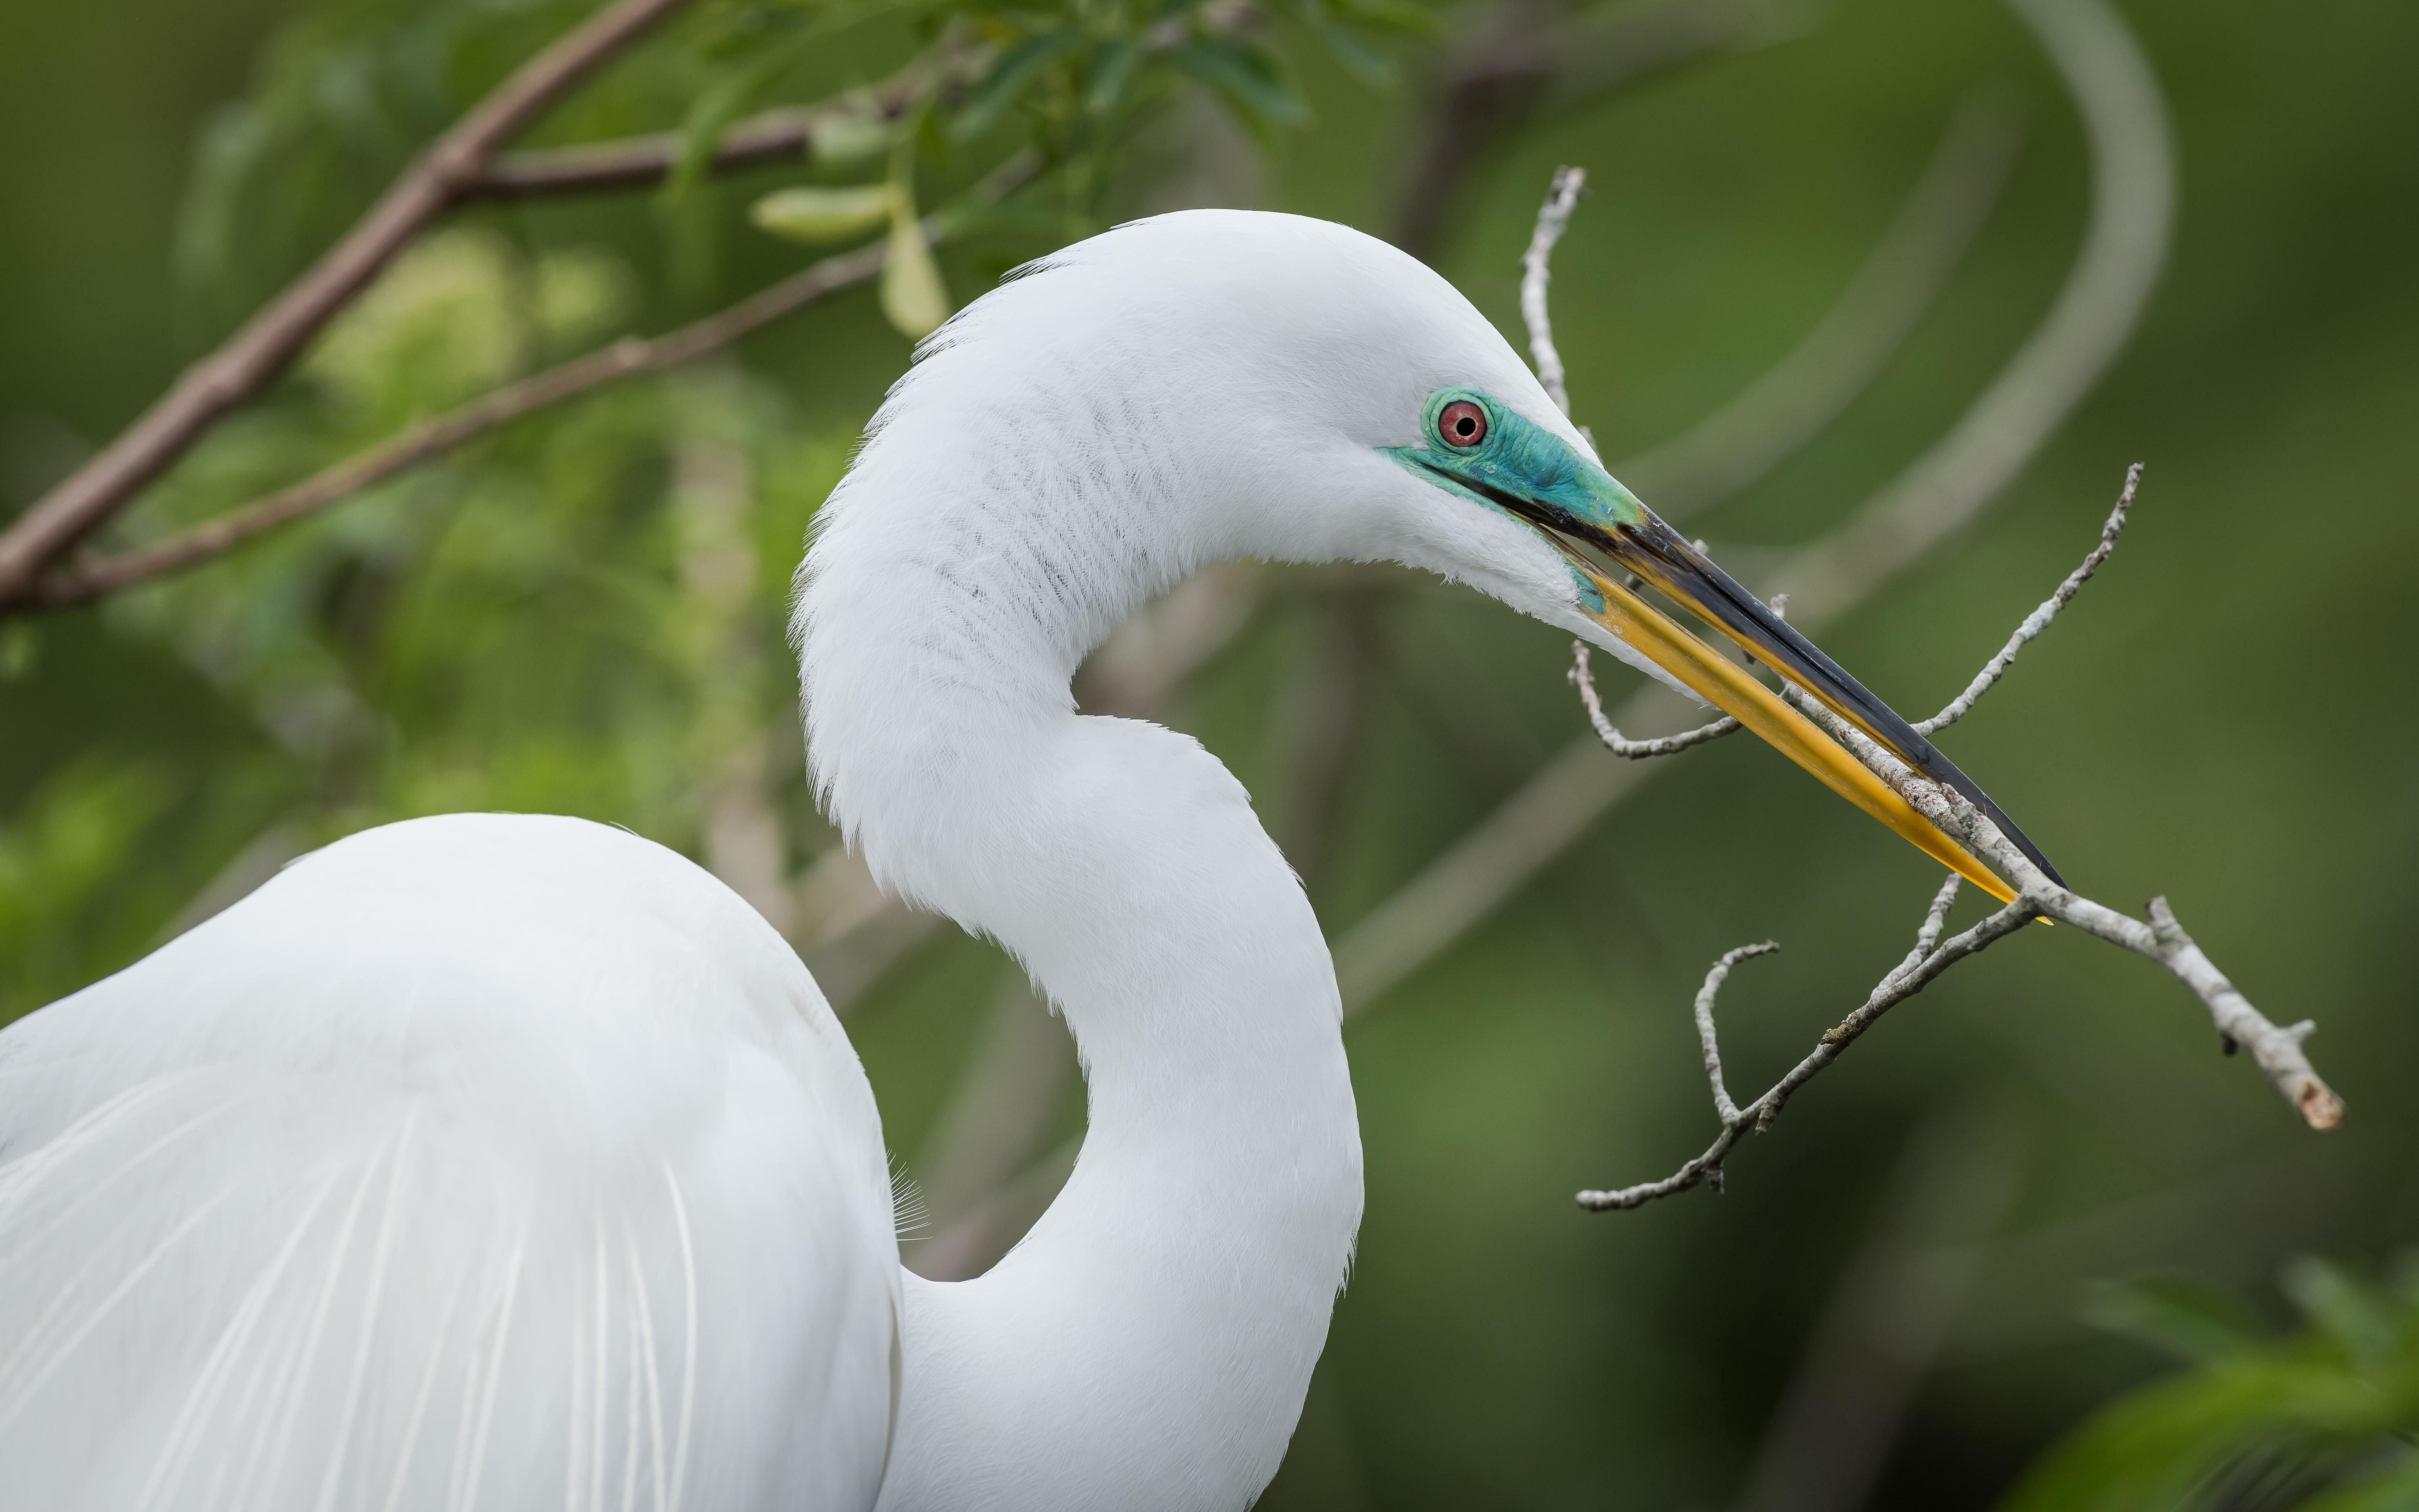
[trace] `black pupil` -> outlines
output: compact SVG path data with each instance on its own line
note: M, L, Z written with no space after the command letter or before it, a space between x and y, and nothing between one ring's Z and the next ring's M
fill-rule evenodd
M1467 413L1463 413L1456 416L1452 426L1456 438L1467 440L1474 436L1477 430L1477 423L1475 417Z

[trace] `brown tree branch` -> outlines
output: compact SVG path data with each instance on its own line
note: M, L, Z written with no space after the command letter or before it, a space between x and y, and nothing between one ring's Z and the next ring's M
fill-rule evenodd
M818 300L874 277L883 266L886 244L878 242L824 259L712 316L653 338L629 337L487 393L284 488L145 547L71 564L39 579L20 602L28 607L55 608L77 604L203 563L274 528L300 518L516 420L624 378L676 366L721 348ZM1020 156L993 176L978 193L978 200L1004 194L1032 171L1034 160ZM925 218L927 239L938 243L955 231L956 219L945 213Z
M882 268L885 246L878 242L819 263L716 315L652 339L629 337L484 395L292 485L150 545L80 563L39 579L25 599L47 609L76 604L206 562L271 529L294 521L516 420L623 378L676 365L723 346L826 295L872 278Z
M814 153L817 135L842 122L894 122L924 97L962 90L978 81L996 54L993 46L963 44L945 36L941 42L884 82L818 104L782 106L748 116L726 127L702 166L711 174L732 173L785 160L803 160ZM455 193L458 202L508 201L641 188L659 183L681 162L686 145L681 133L669 131L500 154Z
M614 0L515 71L426 148L333 248L210 355L193 366L135 423L0 532L0 609L26 599L42 572L126 505L140 490L186 452L216 421L270 384L338 311L362 292L392 258L478 177L503 145L586 77L683 5L686 0Z

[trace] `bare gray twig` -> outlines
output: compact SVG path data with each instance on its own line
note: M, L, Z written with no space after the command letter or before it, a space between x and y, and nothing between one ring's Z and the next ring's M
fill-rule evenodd
M1520 261L1523 271L1519 301L1538 378L1549 396L1566 417L1572 410L1565 384L1564 365L1551 332L1548 301L1551 252L1567 228L1573 211L1585 188L1586 170L1566 165L1558 168L1537 214L1532 240Z
M2112 552L2125 524L2142 472L2142 463L2130 465L2119 496L2102 531L2098 545L2042 604L2024 620L2003 648L1994 656L1964 690L1934 716L1913 726L1918 733L1928 736L1962 718L2005 674L2026 644L2039 636L2072 599Z
M1816 1047L1763 1094L1724 1119L1721 1132L1707 1149L1665 1179L1612 1191L1582 1191L1576 1196L1579 1205L1592 1211L1627 1210L1709 1181L1718 1190L1725 1160L1743 1134L1767 1130L1794 1092L1832 1062L1890 1009L1918 993L1949 966L2036 918L2035 904L2022 897L1980 923L1927 951L1911 952L1908 961L1884 977L1855 1013L1823 1037ZM1943 887L1924 929L1936 935L1951 889ZM1705 1003L1700 1025L1710 1024L1711 1003Z
M1713 1011L1718 993L1733 968L1744 960L1778 951L1778 942L1769 941L1733 949L1712 965L1695 1000L1694 1009L1703 1061L1718 1117L1726 1125L1738 1121L1742 1115L1728 1091L1724 1080Z
M2047 878L1991 821L1961 797L1918 777L1859 733L1850 730L1842 743L1934 824L1959 838L2018 889L2020 904L2158 963L2203 1001L2223 1041L2247 1048L2273 1087L2314 1130L2332 1129L2344 1118L2345 1105L2308 1062L2301 1045L2316 1028L2312 1020L2278 1026L2259 1012L2182 930L2163 897L2150 900L2148 923L2119 913Z
M1584 640L1573 640L1574 663L1566 677L1577 687L1596 736L1607 750L1625 759L1641 760L1674 754L1728 735L1743 728L1736 719L1726 716L1700 727L1670 736L1635 740L1624 736L1605 712L1592 674L1591 649Z
M1796 688L1785 687L1782 693L1930 820L1958 837L2015 887L2017 897L1975 926L1941 941L1960 881L1952 872L1934 895L1912 950L1782 1078L1743 1109L1733 1103L1721 1079L1713 1016L1715 996L1734 961L1772 947L1742 947L1718 962L1696 999L1696 1019L1721 1129L1713 1145L1669 1178L1617 1190L1580 1192L1576 1200L1592 1211L1625 1210L1706 1182L1719 1190L1726 1159L1743 1131L1768 1129L1793 1095L1897 1005L1919 992L1958 962L1988 948L2039 917L2066 923L2159 963L2203 1000L2226 1047L2247 1045L2263 1073L2314 1130L2333 1128L2343 1118L2343 1104L2308 1063L2301 1046L2316 1026L2308 1020L2280 1028L2258 1011L2183 932L2163 898L2150 902L2149 924L2117 913L2051 880L1988 819L1952 790L1934 785ZM1927 733L1963 715L2002 675L2021 647L2042 632L2112 551L2138 486L2141 467L2129 468L2120 497L2095 548L1956 701L1924 727Z

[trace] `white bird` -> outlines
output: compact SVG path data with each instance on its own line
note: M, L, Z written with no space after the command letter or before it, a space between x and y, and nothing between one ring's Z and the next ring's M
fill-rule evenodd
M1193 740L1148 723L1078 715L1070 676L1128 611L1212 561L1389 559L1463 581L1713 699L1938 856L2005 890L1802 718L1614 579L1588 550L1627 566L1931 771L1963 775L1628 496L1487 320L1429 269L1352 230L1292 216L1202 210L1136 223L1051 255L963 311L927 344L820 516L796 599L809 750L821 798L885 887L1010 949L1066 1017L1088 1076L1089 1132L1066 1189L1017 1249L979 1279L938 1285L901 1271L876 1103L846 1038L799 959L735 894L678 855L624 831L567 818L464 814L390 825L330 845L158 952L0 1033L0 1508L123 1509L1159 1509L1246 1507L1279 1466L1349 1261L1362 1205L1361 1154L1331 958L1302 889L1234 779Z

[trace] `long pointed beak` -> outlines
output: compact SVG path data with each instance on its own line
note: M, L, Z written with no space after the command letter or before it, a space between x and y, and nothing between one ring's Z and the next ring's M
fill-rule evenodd
M1939 829L1805 716L1641 596L1604 574L1588 558L1565 546L1566 554L1595 589L1602 604L1590 616L1705 701L1734 718L1831 789L1919 849L2002 902L2012 902L2016 891L1949 835ZM1732 631L1733 640L1836 709L1822 688L1800 677L1800 658L1783 659L1778 637ZM1732 629L1727 621L1714 620L1723 630ZM1849 687L1865 690L1841 673ZM1787 628L1765 609L1765 617Z
M1586 532L1608 556L1701 618L1917 771L1962 795L1982 811L2052 881L2063 883L2053 865L1981 788L1886 703L1641 504L1636 521ZM1653 640L1669 646L1675 636L1693 642L1695 639L1627 590L1612 584L1626 616L1636 621L1641 611L1663 621ZM1924 839L1885 817L1884 822L1944 861L1950 860L1928 841L1933 837L1954 847L1931 823L1915 816ZM1699 692L1753 729L1756 723L1699 688ZM2010 902L2009 895L1960 866L1961 872ZM1838 790L1839 784L1801 757L1793 757ZM1595 573L1590 573L1610 607L1617 602ZM1826 736L1822 746L1844 758L1848 755ZM1657 659L1657 664L1687 682L1677 667ZM1695 659L1682 647L1671 653L1678 659ZM1861 764L1847 757L1848 765L1870 778ZM1722 667L1737 671L1725 658L1714 657ZM1783 713L1796 714L1776 699Z

